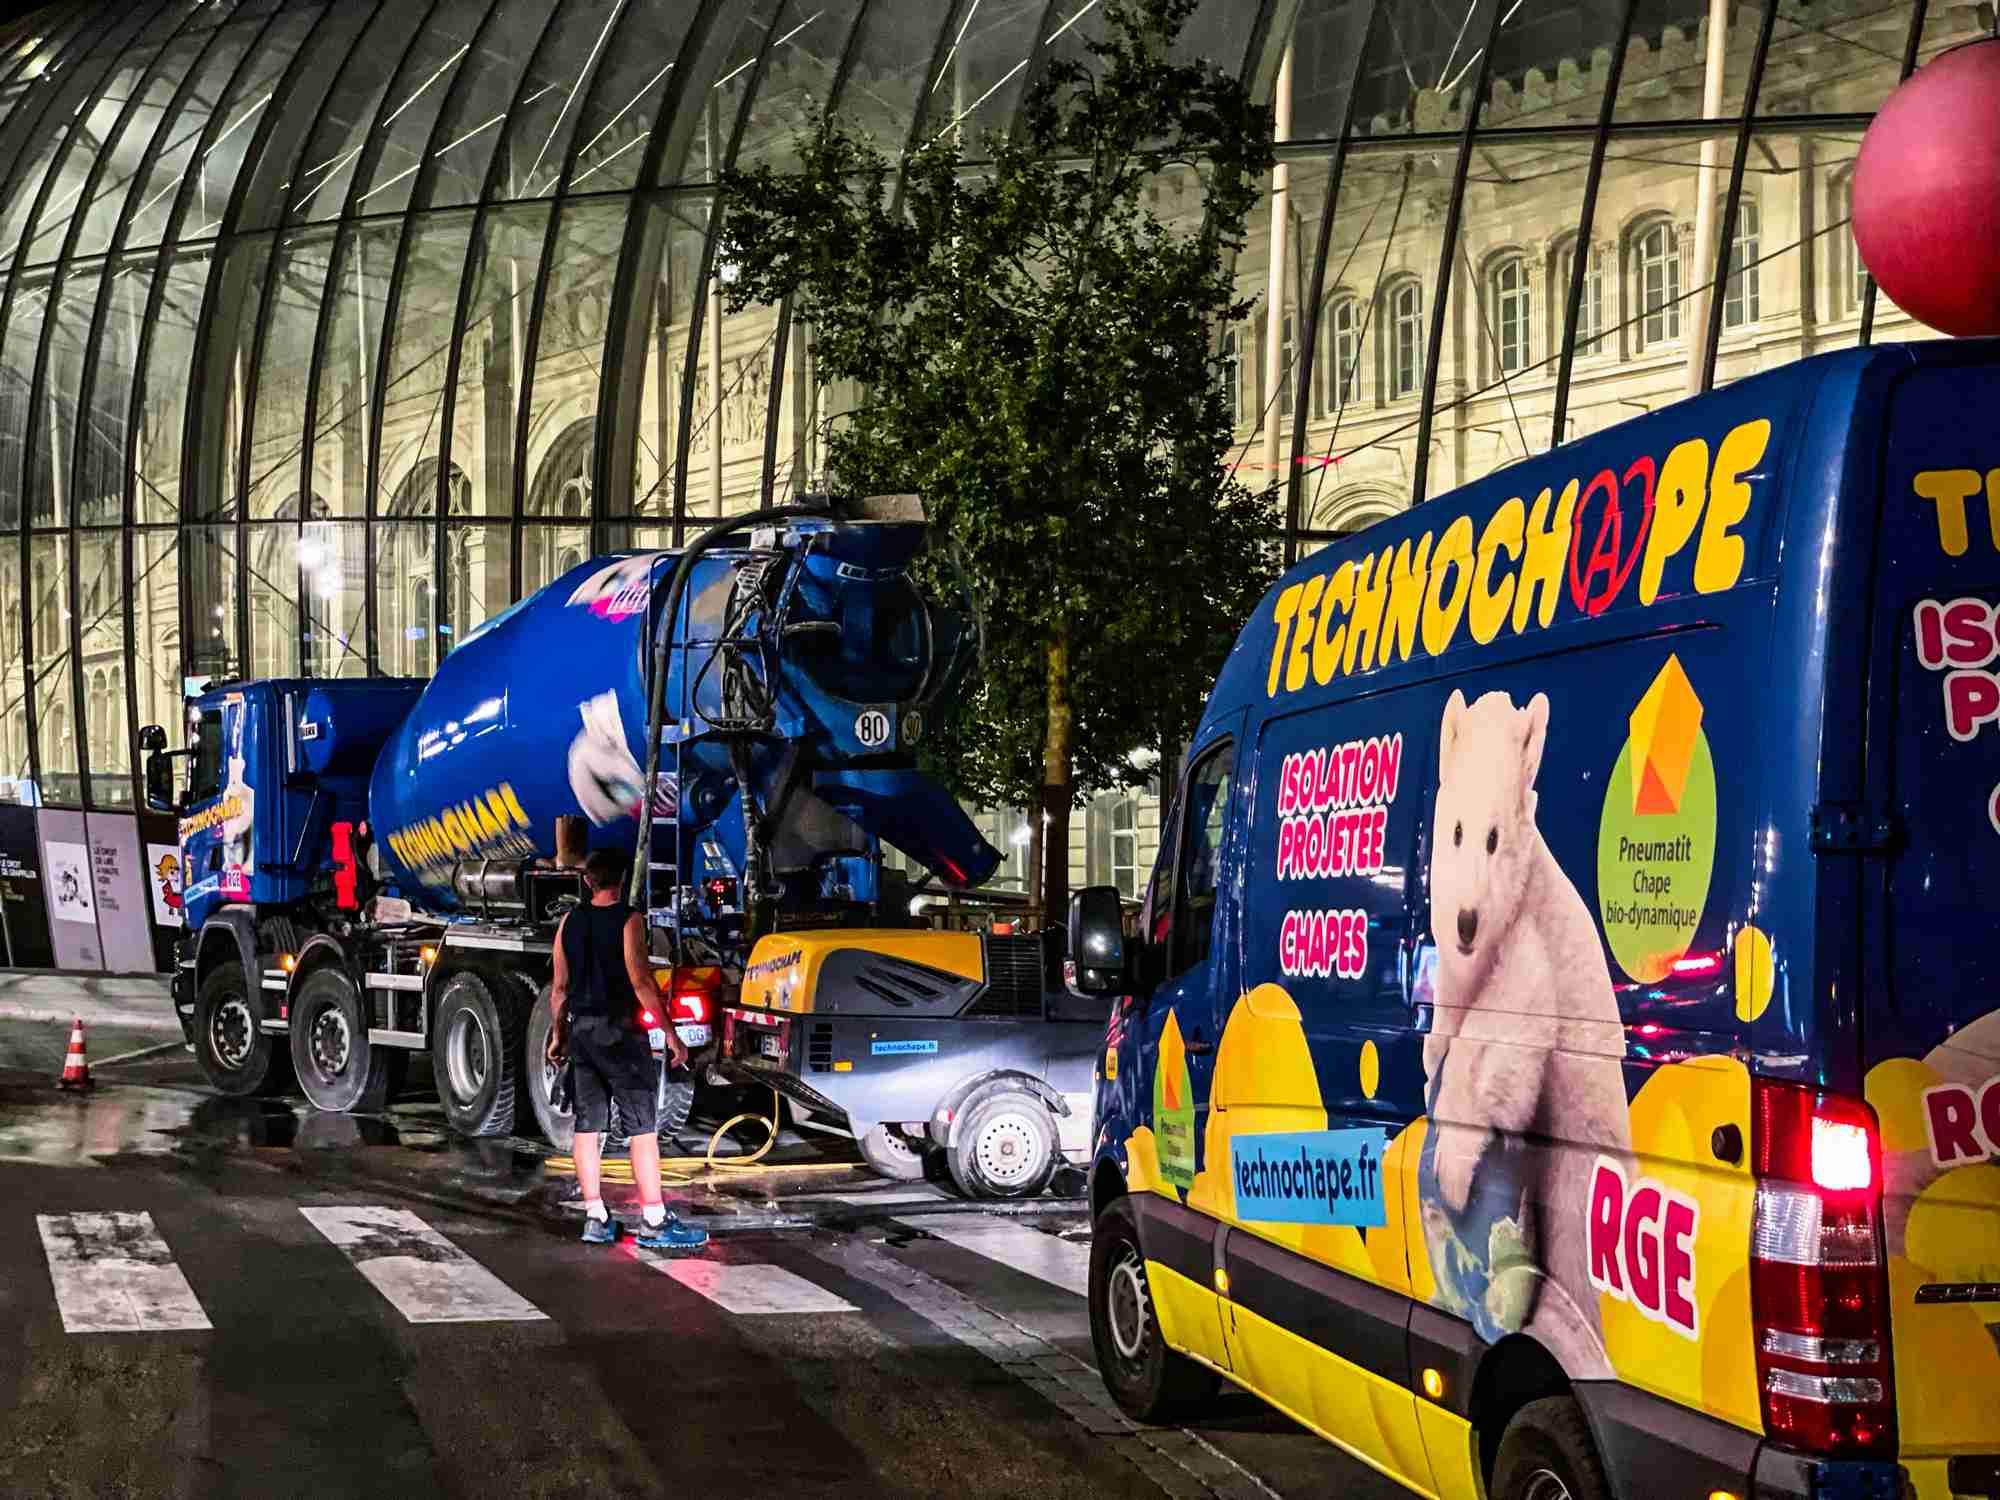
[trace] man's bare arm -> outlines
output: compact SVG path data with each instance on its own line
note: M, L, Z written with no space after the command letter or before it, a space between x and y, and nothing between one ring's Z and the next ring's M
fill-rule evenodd
M563 1012L567 997L568 973L562 939L567 920L567 912L557 926L554 941L554 961L550 997L553 1020L546 1049L549 1056L554 1057L560 1052L564 1026Z

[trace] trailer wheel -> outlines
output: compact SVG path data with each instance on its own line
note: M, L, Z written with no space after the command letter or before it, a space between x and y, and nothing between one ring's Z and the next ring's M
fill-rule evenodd
M925 1153L902 1132L887 1124L879 1123L869 1128L858 1140L861 1153L867 1165L877 1175L896 1181L922 1181L925 1176Z
M573 1114L569 1110L557 1111L550 1100L556 1069L546 1059L546 1045L554 1019L545 988L535 998L527 1021L523 1061L526 1077L526 1089L536 1122L546 1140L556 1151L566 1153L572 1149L575 1130Z
M508 1134L513 1129L526 1019L523 1006L506 981L490 981L475 971L462 970L447 981L437 1007L433 1030L433 1069L446 1121L459 1134L476 1137Z
M197 992L193 1041L199 1063L212 1086L224 1096L241 1097L280 1092L290 1083L289 1059L280 1038L260 1032L255 1008L248 994L241 967L232 954L205 978Z
M315 969L298 987L290 1009L290 1055L306 1098L318 1109L333 1112L378 1113L387 1103L391 1080L388 1050L369 1042L369 1019L360 995L348 974L334 965Z
M1005 1087L978 1101L961 1126L950 1156L952 1176L964 1195L974 1198L1024 1198L1042 1193L1055 1169L1059 1157L1056 1127L1046 1107L1038 1097L1022 1090Z

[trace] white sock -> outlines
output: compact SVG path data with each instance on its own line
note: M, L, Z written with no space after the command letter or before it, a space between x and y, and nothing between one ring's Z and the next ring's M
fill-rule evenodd
M664 1223L666 1215L663 1204L652 1204L643 1206L643 1215L645 1224L649 1227L656 1228Z
M602 1221L607 1220L608 1216L602 1198L585 1200L584 1207L586 1216L591 1219Z

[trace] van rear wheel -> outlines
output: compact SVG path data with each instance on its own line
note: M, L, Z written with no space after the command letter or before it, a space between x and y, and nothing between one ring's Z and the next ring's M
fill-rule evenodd
M1089 1310L1093 1347L1106 1387L1121 1409L1136 1421L1163 1424L1187 1420L1211 1404L1221 1384L1215 1372L1170 1349L1164 1341L1153 1305L1134 1215L1128 1200L1118 1199L1097 1217L1093 1229L1089 1284Z
M1489 1491L1492 1500L1612 1500L1611 1490L1580 1406L1570 1397L1549 1397L1529 1403L1513 1416L1501 1438Z

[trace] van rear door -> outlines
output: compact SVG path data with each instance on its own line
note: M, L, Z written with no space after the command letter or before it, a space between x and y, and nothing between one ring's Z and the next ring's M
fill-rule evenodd
M2000 886L2000 421L2000 368L1926 363L1903 376L1891 400L1884 458L1869 691L1868 783L1873 807L1888 809L1887 847L1864 860L1866 984L1858 1022L1866 1092L1882 1126L1895 1377L1901 1446L1923 1493L1987 1493L1982 1485L1955 1483L2000 1455L2000 933L1994 898Z

